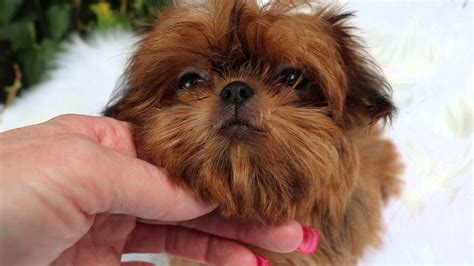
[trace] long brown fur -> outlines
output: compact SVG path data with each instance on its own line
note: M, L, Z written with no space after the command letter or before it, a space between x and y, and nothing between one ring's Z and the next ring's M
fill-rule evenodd
M355 264L367 247L381 245L380 235L382 231L381 208L399 189L398 173L400 168L394 146L381 137L381 124L389 121L395 109L390 97L390 87L365 51L362 43L355 35L348 21L353 15L336 6L317 3L284 3L276 0L262 7L253 0L209 0L195 4L178 4L161 15L157 24L141 43L130 63L123 88L107 108L104 114L132 123L144 156L157 165L166 169L176 184L187 188L199 197L219 204L219 211L225 216L255 221L265 224L274 224L294 219L320 230L321 238L318 251L312 256L294 253L283 255L255 249L270 258L274 265ZM219 98L222 88L236 80L245 82L253 88L255 95L241 112L256 131L247 138L230 138L220 134L228 115ZM289 65L301 69L309 82L301 92L277 82L279 71ZM186 91L177 88L179 78L189 70L206 74L209 79ZM295 9L307 6L315 10L310 14L297 13Z

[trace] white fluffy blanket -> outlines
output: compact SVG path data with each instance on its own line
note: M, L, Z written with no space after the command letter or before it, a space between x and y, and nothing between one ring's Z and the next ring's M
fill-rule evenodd
M362 30L362 35L367 39L373 54L385 71L394 89L394 96L400 112L388 134L397 144L406 164L404 178L406 185L400 200L393 202L385 211L387 230L384 249L368 251L362 264L473 264L473 185L472 174L473 102L474 98L472 33L473 6L466 0L448 0L444 1L374 1L350 2L347 8L359 11L356 23ZM65 52L56 59L58 68L51 72L47 80L19 98L5 113L0 124L0 131L43 121L63 113L97 114L106 103L124 66L127 57L133 50L133 45L138 39L128 32L116 30L103 33L95 33L87 42L74 36L70 41ZM155 262L164 263L162 259L154 258Z

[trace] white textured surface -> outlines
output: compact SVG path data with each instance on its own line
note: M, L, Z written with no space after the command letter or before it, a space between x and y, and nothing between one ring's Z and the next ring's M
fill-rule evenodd
M405 189L400 200L392 203L384 212L388 230L385 239L385 246L382 250L370 251L362 264L473 264L473 152L473 104L474 100L472 31L473 4L462 0L441 1L358 1L349 3L347 8L359 11L356 21L368 42L373 54L382 66L394 88L394 96L400 112L388 134L397 144L406 163ZM58 114L67 113L97 114L105 104L123 68L124 63L136 39L129 33L116 31L105 34L95 34L88 43L74 37L66 52L58 60L60 68L50 73L50 79L19 99L6 112L0 125L0 131L46 120Z
M473 181L472 169L473 157L472 148L473 126L473 67L472 24L473 14L472 3L462 7L466 1L398 1L394 2L357 2L350 6L359 11L359 24L364 30L373 54L382 66L394 88L395 99L400 109L399 115L389 133L396 143L406 163L405 188L400 201L395 202L384 212L388 230L383 251L369 253L364 261L368 264L473 264Z

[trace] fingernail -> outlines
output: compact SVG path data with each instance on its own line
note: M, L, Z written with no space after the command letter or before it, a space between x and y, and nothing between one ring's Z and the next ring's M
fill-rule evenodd
M315 252L318 246L319 242L319 234L317 230L308 226L302 225L303 231L303 240L299 247L298 247L296 251L302 253L307 254L311 254Z
M255 254L257 261L257 266L271 266L271 262L266 258L257 254Z

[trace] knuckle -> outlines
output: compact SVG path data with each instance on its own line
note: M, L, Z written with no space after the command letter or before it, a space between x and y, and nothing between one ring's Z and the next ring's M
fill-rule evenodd
M52 150L52 154L56 159L64 164L69 165L73 164L74 165L85 160L93 161L91 159L97 156L97 148L93 141L92 141L85 136L78 134L68 134L63 136L59 136L53 145Z
M209 262L207 263L212 264L215 260L214 256L215 258L214 250L216 247L216 237L209 235L206 239L206 248L204 254L204 261Z
M205 261L212 265L220 265L224 262L228 265L255 265L256 261L256 257L251 251L239 244L235 242L226 239L222 239L218 237L213 236L209 236L207 250L206 249Z
M58 120L71 119L75 117L75 115L73 114L64 114L60 115L55 118L52 119L54 120Z
M59 138L51 151L53 158L49 158L50 163L53 162L58 168L58 172L55 176L54 180L65 190L71 192L68 194L75 194L74 200L79 207L86 213L93 213L93 208L103 208L107 209L111 203L110 182L111 180L104 175L105 171L101 164L105 161L101 157L101 151L96 144L85 136L78 134L67 134ZM77 188L86 188L82 192L78 192Z
M79 152L84 152L88 153L94 151L96 146L96 144L88 137L81 134L73 133L67 136L67 143L69 147Z
M168 226L166 226L165 237L165 243L164 248L165 252L169 252L172 253L176 252L179 248L178 243L178 229L174 227Z
M50 121L61 122L72 120L74 120L78 119L79 115L73 114L64 114L60 115L51 119Z

